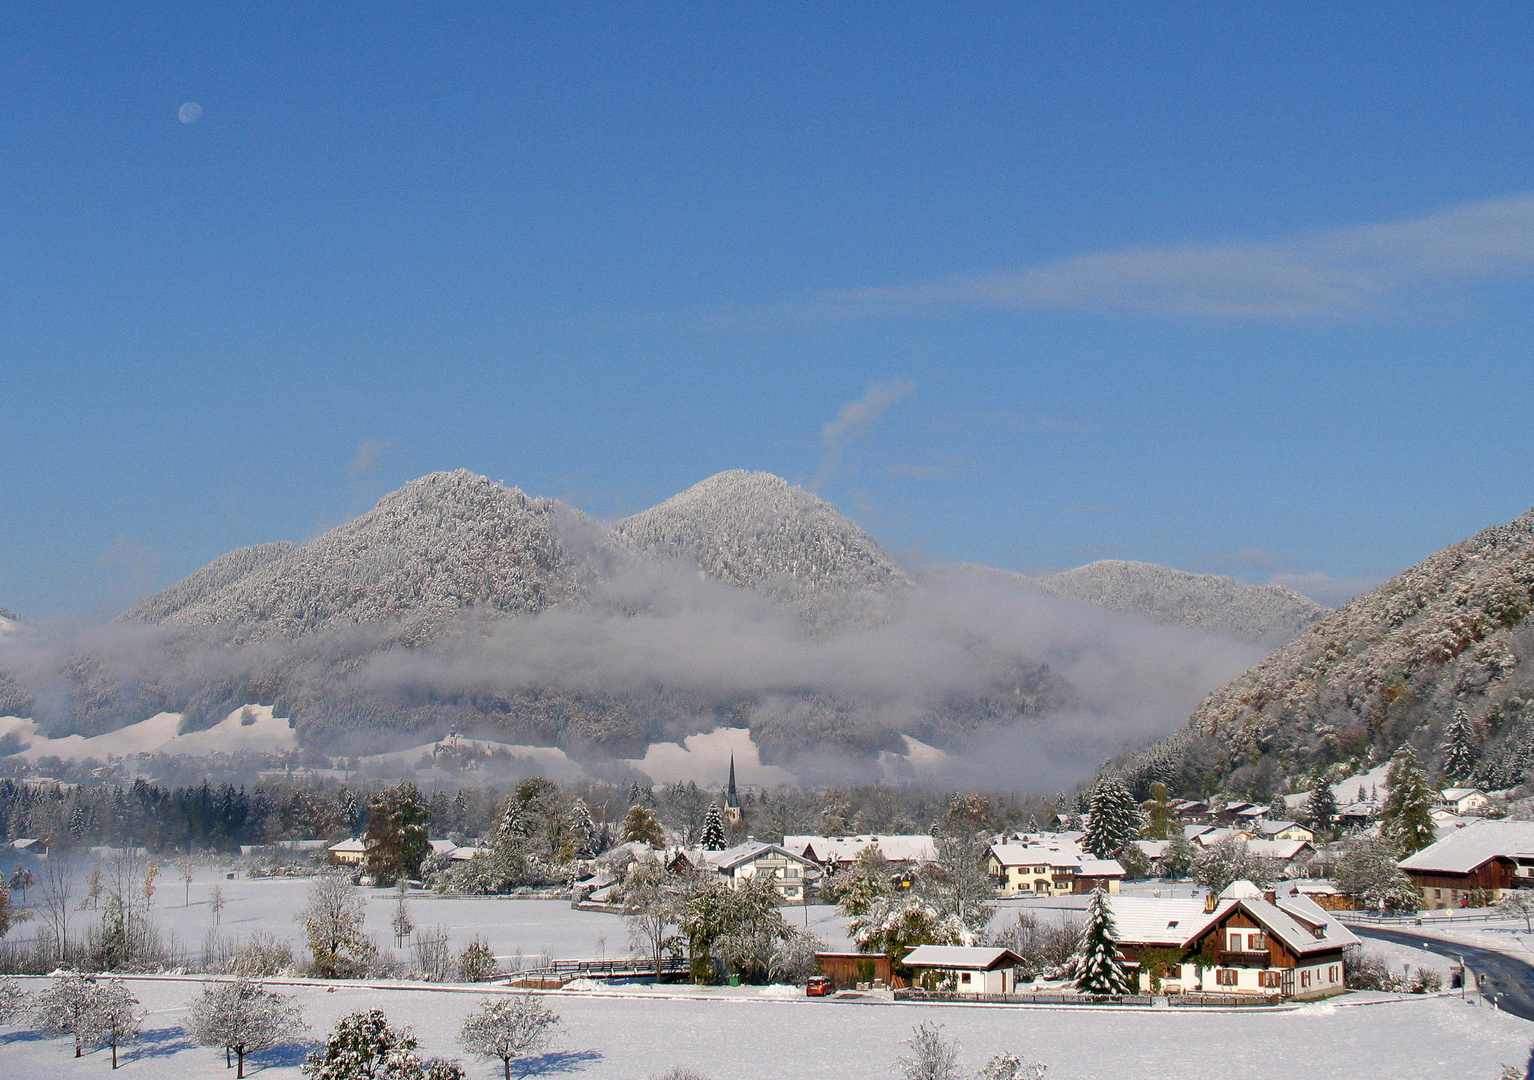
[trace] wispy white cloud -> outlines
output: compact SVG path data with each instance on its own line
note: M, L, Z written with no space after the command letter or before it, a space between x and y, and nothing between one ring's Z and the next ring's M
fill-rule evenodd
M811 490L818 488L839 470L851 445L878 421L890 407L912 393L916 387L913 381L903 378L895 378L872 383L860 399L843 404L835 417L822 427L821 440L824 450L820 467L815 477L807 486Z
M1505 275L1534 266L1534 192L1500 199L1459 205L1423 217L1360 226L1287 240L1129 249L1084 255L1020 270L964 277L909 288L870 288L825 294L810 306L822 315L857 316L944 305L996 307L1061 307L1138 311L1152 314L1230 319L1338 319L1376 314L1386 309L1392 295L1410 289Z

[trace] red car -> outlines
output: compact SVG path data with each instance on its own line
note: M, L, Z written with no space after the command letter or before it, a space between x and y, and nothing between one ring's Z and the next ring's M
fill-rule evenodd
M824 976L813 976L808 979L806 986L806 996L828 996L834 991L830 979Z

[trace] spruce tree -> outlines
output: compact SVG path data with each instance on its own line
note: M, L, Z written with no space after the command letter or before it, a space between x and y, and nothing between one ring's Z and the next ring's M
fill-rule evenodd
M1330 786L1323 779L1316 784L1305 804L1305 815L1309 824L1318 834L1328 832L1335 821L1338 807Z
M722 813L717 803L708 805L705 815L701 839L702 846L708 851L722 851L728 846L724 830Z
M1440 748L1443 775L1445 779L1454 783L1461 783L1469 778L1475 763L1475 752L1472 744L1473 734L1470 722L1463 708L1458 708L1445 732L1444 741Z
M1094 890L1077 950L1071 961L1071 970L1075 977L1075 986L1079 993L1093 995L1115 995L1133 993L1128 975L1117 959L1116 928L1105 892L1101 888Z
M1431 814L1436 799L1412 748L1405 744L1395 753L1387 774L1387 796L1380 815L1380 834L1409 855L1434 843L1436 830Z
M1111 858L1128 842L1138 837L1144 824L1144 818L1137 803L1128 788L1117 778L1105 776L1099 780L1091 795L1091 816L1081 845L1099 859Z

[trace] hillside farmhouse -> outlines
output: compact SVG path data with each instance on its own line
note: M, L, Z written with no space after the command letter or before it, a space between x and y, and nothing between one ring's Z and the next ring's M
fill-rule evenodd
M1454 787L1443 789L1440 793L1440 800L1443 806L1457 815L1470 815L1484 812L1490 807L1490 799L1485 793L1475 788Z
M1442 836L1438 841L1402 861L1400 867L1420 890L1424 909L1437 909L1467 906L1472 890L1483 890L1492 902L1499 900L1510 890L1534 888L1534 821L1479 820Z
M1164 992L1249 993L1303 999L1324 997L1344 991L1343 950L1359 940L1324 909L1303 894L1280 897L1273 891L1264 892L1247 881L1237 881L1218 896L1202 900L1123 896L1108 899L1117 925L1117 943L1124 961L1143 969L1145 961L1164 964L1163 987ZM1135 972L1143 992L1151 989L1149 971Z

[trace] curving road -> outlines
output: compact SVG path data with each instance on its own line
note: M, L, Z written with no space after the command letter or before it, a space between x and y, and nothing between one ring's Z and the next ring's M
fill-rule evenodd
M1350 922L1347 927L1360 937L1370 937L1420 949L1465 962L1476 974L1482 995L1502 1010L1524 1019L1534 1021L1534 967L1511 956L1490 950L1429 937L1409 930L1362 925Z

